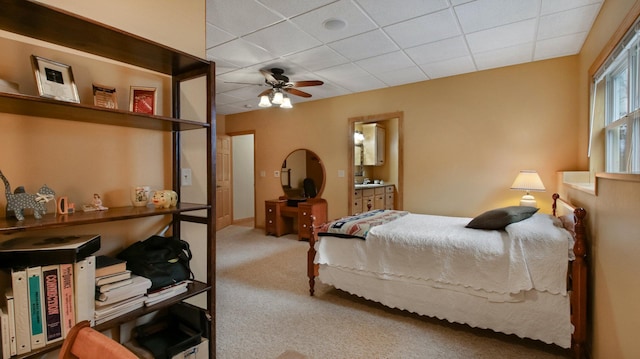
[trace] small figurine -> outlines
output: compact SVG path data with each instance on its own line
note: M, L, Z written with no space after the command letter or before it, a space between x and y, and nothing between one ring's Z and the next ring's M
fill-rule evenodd
M24 209L33 209L34 216L37 220L43 217L41 216L47 213L44 204L55 198L55 192L44 184L36 194L30 194L25 192L23 187L18 187L14 193L11 193L11 188L8 181L0 170L0 177L4 183L5 187L5 192L7 200L7 206L6 211L8 218L12 213L18 221L24 220Z
M172 207L177 205L178 198L176 192L171 190L160 190L155 192L152 198L153 205L157 208L167 208Z
M104 206L103 206L101 198L99 194L95 193L94 193L92 202L90 205L86 205L88 204L83 205L83 209L85 212L96 211L101 211L106 210L109 208Z

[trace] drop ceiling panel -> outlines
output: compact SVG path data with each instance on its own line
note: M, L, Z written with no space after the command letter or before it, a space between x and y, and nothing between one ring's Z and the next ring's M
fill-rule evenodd
M329 46L337 52L343 55L349 59L355 61L376 56L386 53L398 50L399 48L382 30L375 30L337 41L329 44Z
M447 0L432 0L428 1L420 0L403 0L400 7L397 2L393 1L367 0L355 0L364 10L380 26L385 26L408 20L416 17L435 12L448 8Z
M342 39L376 29L377 26L361 11L349 0L341 0L311 12L292 18L292 20L301 30L309 33L321 41L326 43ZM327 20L334 20L337 19L345 22L345 27L341 29L335 30L327 29L324 25Z
M426 15L386 27L384 29L398 45L405 48L427 43L438 41L460 35L461 33L456 20L451 10L447 9L436 13Z

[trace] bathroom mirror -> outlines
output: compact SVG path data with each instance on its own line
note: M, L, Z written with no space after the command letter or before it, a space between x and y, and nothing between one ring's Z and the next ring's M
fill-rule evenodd
M285 197L290 198L300 198L304 197L311 198L320 198L324 188L325 176L325 170L319 157L312 151L305 149L297 149L290 153L283 162L280 174L281 178L281 182Z

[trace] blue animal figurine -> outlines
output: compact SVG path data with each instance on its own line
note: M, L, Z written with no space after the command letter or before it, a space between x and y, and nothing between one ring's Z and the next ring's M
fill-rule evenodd
M4 183L5 187L5 192L7 200L7 206L6 210L7 218L15 216L18 221L24 220L24 209L33 209L34 217L39 220L46 212L45 204L55 198L55 192L50 188L45 185L41 187L36 194L30 194L25 192L22 186L18 187L14 193L11 192L11 188L9 182L3 174L0 170L0 177Z

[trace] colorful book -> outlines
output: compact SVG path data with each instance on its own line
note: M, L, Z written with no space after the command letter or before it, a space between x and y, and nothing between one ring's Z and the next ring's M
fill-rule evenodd
M64 339L72 327L76 324L75 317L74 279L73 270L73 264L60 264L60 289L62 320L62 335Z
M90 255L100 249L100 235L80 235L78 236L44 237L31 237L13 238L0 242L0 262L5 267L9 268L25 266L31 267L55 264L73 263Z
M60 286L60 269L59 265L42 266L42 275L44 299L44 311L45 325L46 329L45 334L47 344L62 340L62 324Z
M121 259L104 255L96 256L96 264L95 277L101 277L125 272L127 270L126 265L126 261Z
M25 269L11 269L12 287L14 299L16 337L16 350L18 355L25 354L31 351L30 321L29 316L29 303L27 274Z
M93 327L94 321L95 302L94 298L95 294L95 256L90 256L75 263L74 270L75 306L76 304L76 322L78 323L84 320L88 320Z
M43 302L44 298L43 294L42 275L42 271L40 266L36 266L27 268L28 296L30 325L31 345L31 350L46 346L46 341L44 319L44 311Z

